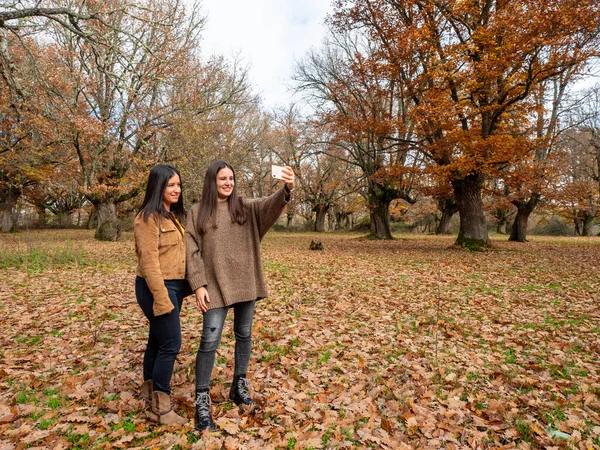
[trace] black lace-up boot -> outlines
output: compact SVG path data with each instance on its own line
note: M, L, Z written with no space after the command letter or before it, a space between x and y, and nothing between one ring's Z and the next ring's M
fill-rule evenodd
M236 375L232 383L230 391L229 397L237 406L243 405L250 406L254 406L255 402L251 399L249 391L249 385L248 381L244 375Z
M195 413L195 431L201 432L207 429L214 430L215 426L211 414L211 401L210 396L208 390L196 390Z

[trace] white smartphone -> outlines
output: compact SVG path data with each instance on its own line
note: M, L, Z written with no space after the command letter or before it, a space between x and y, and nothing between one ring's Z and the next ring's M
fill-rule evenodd
M273 165L272 166L272 177L276 179L282 180L282 169L284 168L283 166Z

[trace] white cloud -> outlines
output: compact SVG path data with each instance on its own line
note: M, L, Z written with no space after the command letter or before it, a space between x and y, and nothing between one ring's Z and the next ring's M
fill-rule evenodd
M250 80L262 97L266 107L284 106L289 102L292 94L288 90L294 66L294 60L300 59L311 46L316 47L320 45L325 32L324 19L329 10L329 2L322 0L203 0L202 9L209 17L203 34L203 52L207 54L223 54L228 57L239 54L250 67Z

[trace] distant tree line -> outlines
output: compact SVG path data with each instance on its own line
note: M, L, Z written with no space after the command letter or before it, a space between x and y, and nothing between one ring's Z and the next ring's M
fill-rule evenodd
M136 211L149 167L158 162L170 162L181 168L187 202L198 199L205 167L215 158L227 159L236 167L245 195L258 196L271 192L277 184L270 178L270 164L289 164L297 172L299 183L288 211L286 227L302 222L317 231L348 228L365 216L373 238L391 239L393 221L412 221L412 228L447 234L453 217L458 214L458 246L489 246L488 224L491 219L513 241L526 241L530 217L535 213L556 214L571 222L579 235L591 235L600 213L600 88L589 83L600 49L600 5L593 0L443 2L435 0L343 0L336 2L328 19L329 33L321 47L310 51L297 65L293 79L302 100L285 108L267 112L248 82L247 69L239 60L203 55L200 37L205 21L197 5L188 6L179 0L160 0L93 2L53 0L49 1L17 1L0 6L0 230L14 230L19 210L36 210L40 223L53 222L67 227L74 211L86 211L94 220L98 239L118 239L122 228L119 217Z

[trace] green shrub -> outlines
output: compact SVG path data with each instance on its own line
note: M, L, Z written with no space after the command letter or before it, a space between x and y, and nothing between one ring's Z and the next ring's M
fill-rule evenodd
M538 225L533 228L530 233L532 235L557 236L573 236L573 229L567 224L554 215L548 219L545 219L539 222Z

